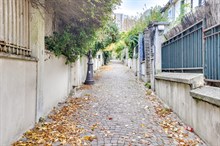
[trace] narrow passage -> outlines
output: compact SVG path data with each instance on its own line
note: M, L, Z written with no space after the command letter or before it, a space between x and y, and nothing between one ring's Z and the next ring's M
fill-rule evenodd
M169 108L165 108L160 100L156 96L147 94L151 94L145 87L143 82L139 82L132 71L120 63L115 62L107 66L102 67L102 69L95 74L95 85L91 86L82 86L75 97L71 97L66 102L59 105L51 114L48 119L45 120L46 124L52 125L51 130L48 134L55 132L59 132L57 135L53 135L46 140L42 137L41 144L49 141L52 136L56 137L58 138L49 143L53 145L58 145L62 144L67 145L81 145L104 146L143 146L147 145L156 146L172 146L181 145L185 146L206 145L193 132L186 130L186 126ZM39 131L40 127L45 127L45 125L41 124L31 132L29 130L29 139L33 136L33 132L37 133L38 137L42 135ZM23 138L20 142L28 141L28 134L26 134L26 138ZM46 132L47 132L50 126L46 126ZM63 135L63 141L58 135Z

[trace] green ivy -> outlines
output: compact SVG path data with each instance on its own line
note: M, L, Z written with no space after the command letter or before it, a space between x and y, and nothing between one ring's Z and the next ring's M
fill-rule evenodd
M83 49L82 49L78 46L75 38L69 30L70 29L66 29L64 32L60 33L54 32L53 36L45 37L45 40L46 48L50 51L54 52L55 55L59 57L59 56L64 55L66 58L66 64L75 62L78 58L80 56L84 54L85 53Z
M149 22L160 21L167 21L167 15L163 16L160 11L161 7L157 6L150 9L150 15L146 16L141 16L139 20L138 19L135 25L132 29L127 32L121 34L120 40L125 42L127 49L128 47L129 58L133 58L134 48L138 45L138 41L139 33L142 33L146 27L151 23ZM120 49L121 51L124 50L120 48L116 51L118 54Z

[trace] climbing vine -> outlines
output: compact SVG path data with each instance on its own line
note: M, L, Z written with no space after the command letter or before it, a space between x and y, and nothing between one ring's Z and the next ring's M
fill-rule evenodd
M70 29L66 29L64 32L60 33L54 32L53 36L45 37L45 40L46 48L51 51L54 52L55 55L58 56L64 55L66 58L66 64L74 62L78 59L79 56L85 54L85 50L81 49L80 45L77 42L77 38L84 37L82 36L77 36L77 37L73 35L72 34L69 30Z
M166 16L163 16L160 11L161 7L157 6L152 8L151 7L150 14L146 16L141 16L136 22L135 26L129 31L121 34L121 36L120 40L124 42L125 45L120 46L120 48L117 48L117 53L118 53L124 49L122 48L128 48L129 58L133 58L133 53L134 48L138 45L138 39L139 33L142 33L150 23L150 22L157 21L167 21L167 20Z

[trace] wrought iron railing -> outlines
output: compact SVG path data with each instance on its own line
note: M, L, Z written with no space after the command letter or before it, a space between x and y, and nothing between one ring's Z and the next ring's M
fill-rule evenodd
M205 50L204 57L205 57L204 73L206 79L211 81L215 81L219 80L218 83L220 80L220 24L204 30Z
M203 70L203 21L199 21L199 22L190 27L183 31L178 34L162 44L162 69L163 71L174 72L202 72Z

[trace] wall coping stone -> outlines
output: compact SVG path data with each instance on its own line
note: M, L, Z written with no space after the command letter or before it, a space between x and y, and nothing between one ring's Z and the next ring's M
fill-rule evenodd
M204 78L203 74L193 73L159 73L161 74L157 74L155 77L156 80L164 80L174 82L182 83L190 85L192 89L194 89L200 87L204 85Z
M0 58L11 59L18 60L29 61L36 62L39 60L37 58L33 57L28 57L20 55L8 54L9 53L0 52Z
M194 98L200 100L202 100L209 103L217 106L220 107L220 88L208 86L206 86L190 91L190 95Z
M10 54L2 52L0 54L0 58L11 59L18 60L29 61L36 62L39 60L37 58L33 57L29 57L18 55Z

